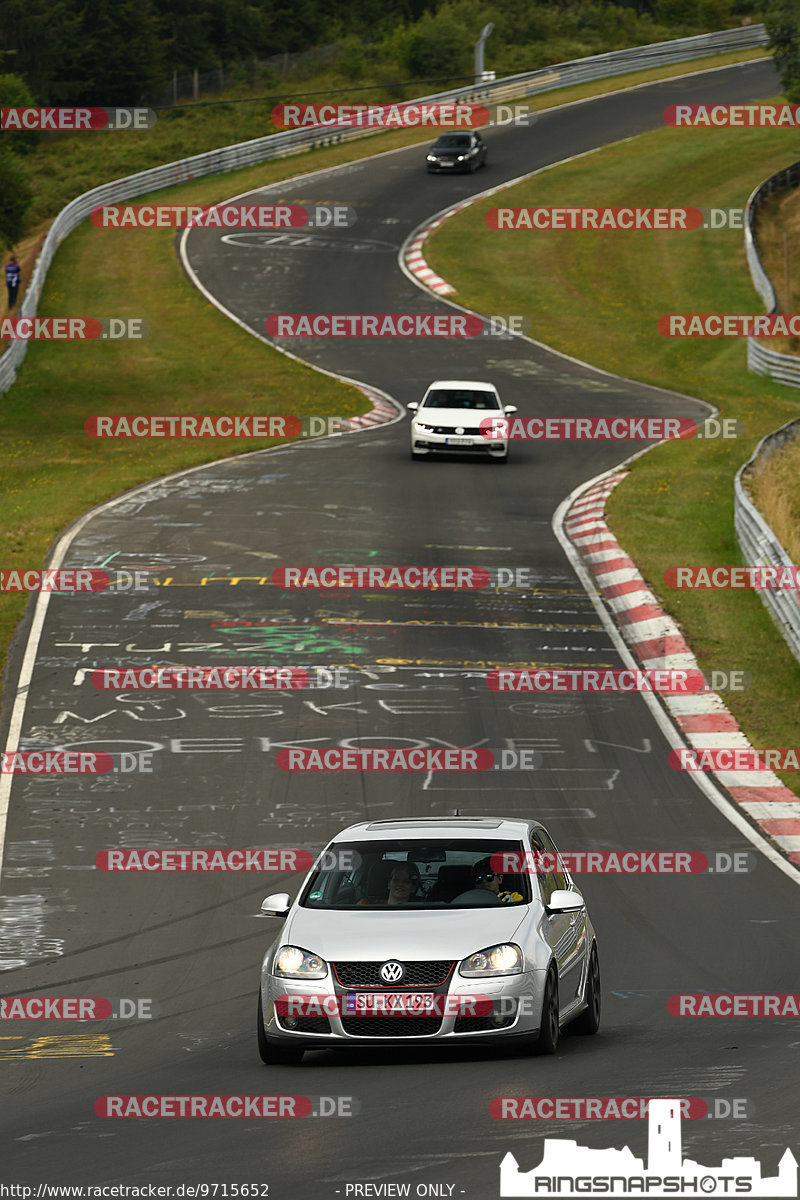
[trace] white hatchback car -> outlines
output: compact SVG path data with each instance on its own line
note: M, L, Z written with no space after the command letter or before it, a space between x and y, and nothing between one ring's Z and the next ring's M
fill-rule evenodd
M367 822L346 828L332 840L305 880L294 903L285 892L266 898L261 912L285 921L262 962L257 1025L259 1056L268 1064L299 1062L306 1049L408 1044L439 1046L469 1042L503 1044L526 1052L555 1053L563 1026L593 1035L600 1025L600 975L596 937L583 898L562 864L551 838L540 822L496 817L439 817Z
M441 380L431 383L419 405L415 402L407 405L411 414L411 456L414 461L433 453L473 453L506 462L508 455L508 441L505 437L487 436L486 429L493 425L495 434L505 417L517 411L516 406L502 404L497 390L491 383L476 381Z

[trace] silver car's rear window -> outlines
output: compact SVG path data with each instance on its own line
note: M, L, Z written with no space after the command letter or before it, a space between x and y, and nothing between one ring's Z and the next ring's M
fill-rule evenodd
M529 903L531 899L531 879L523 873L498 875L491 861L497 854L514 854L521 863L525 858L522 842L488 837L484 840L451 838L436 840L411 839L339 843L330 849L325 862L307 882L300 901L302 907L328 909L377 909L389 911L453 908Z

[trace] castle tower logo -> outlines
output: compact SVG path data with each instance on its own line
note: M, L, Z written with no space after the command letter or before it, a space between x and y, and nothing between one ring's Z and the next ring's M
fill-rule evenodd
M788 1147L780 1160L776 1177L762 1177L760 1161L752 1157L725 1158L719 1167L706 1167L682 1156L681 1121L681 1101L676 1099L652 1099L648 1111L648 1154L647 1165L627 1148L598 1150L580 1146L574 1140L545 1138L541 1164L529 1172L521 1172L514 1156L508 1152L500 1165L500 1196L505 1198L530 1197L581 1197L586 1195L668 1197L743 1196L777 1198L798 1196L798 1163Z

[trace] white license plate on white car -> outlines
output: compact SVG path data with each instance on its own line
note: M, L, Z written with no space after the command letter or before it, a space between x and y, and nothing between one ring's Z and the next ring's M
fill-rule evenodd
M451 445L473 445L473 439L468 437L447 437L445 440L446 444Z
M344 1009L344 1015L428 1015L435 1007L436 993L409 992L405 993L352 993L347 993Z

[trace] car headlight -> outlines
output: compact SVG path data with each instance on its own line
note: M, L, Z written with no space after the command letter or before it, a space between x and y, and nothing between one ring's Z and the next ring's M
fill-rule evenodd
M469 156L467 155L463 155L463 154L457 156L457 161L464 161Z
M415 422L414 427L415 431L424 432L429 433L434 431L434 427L425 424L421 422Z
M277 954L273 964L273 974L287 978L304 979L321 979L327 975L327 964L319 956L294 946L288 945L281 948Z
M428 154L427 157L427 161L430 162L434 162L438 161L437 156L432 154Z
M517 945L509 943L503 943L481 950L470 955L461 962L459 969L461 975L469 977L483 977L509 975L523 973L523 953Z

